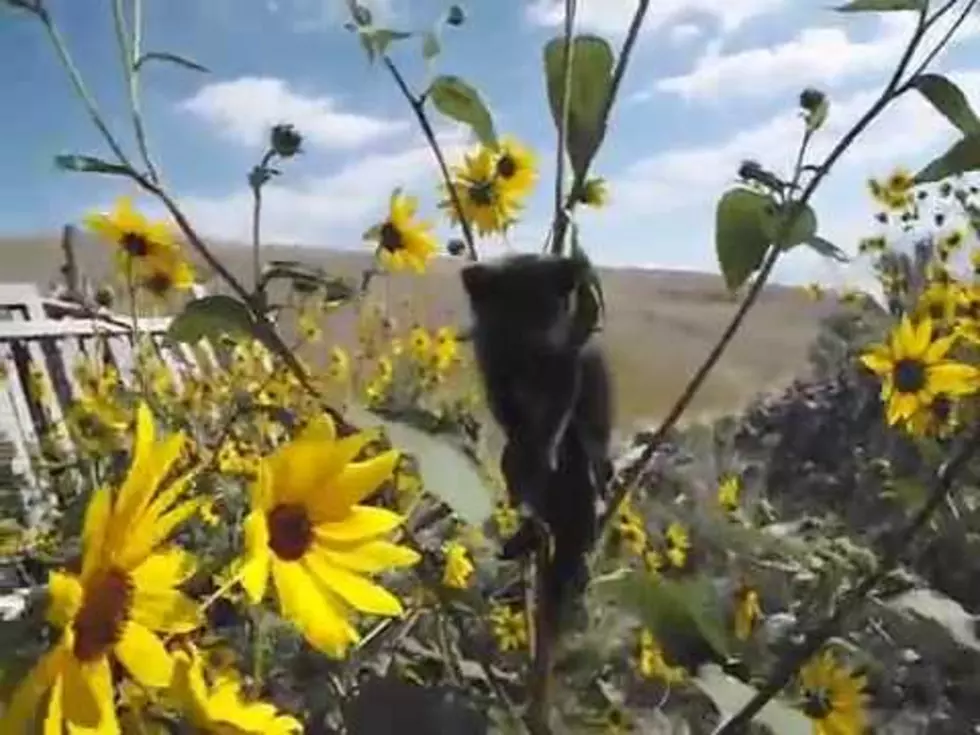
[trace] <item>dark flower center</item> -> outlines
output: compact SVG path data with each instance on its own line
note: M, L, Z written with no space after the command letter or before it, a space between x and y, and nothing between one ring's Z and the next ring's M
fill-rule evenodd
M380 233L380 244L383 249L393 253L401 250L404 246L403 238L398 228L392 222L388 221L382 225Z
M832 711L832 704L827 693L823 690L808 690L805 694L803 707L803 711L809 718L817 720L825 719Z
M497 174L503 178L508 179L514 176L517 172L517 165L513 157L508 154L504 154L498 161L496 165Z
M144 284L145 288L155 295L165 295L173 288L173 280L167 273L161 272L156 272L145 279Z
M82 662L94 661L102 656L120 639L123 628L129 617L133 595L132 581L125 571L115 568L111 568L97 574L86 586L81 606L74 620L75 637L73 651L75 658Z
M148 256L150 247L147 239L141 234L129 232L123 235L120 241L121 246L126 253L133 257L141 258Z
M311 545L313 536L312 526L305 508L298 504L279 504L269 513L267 519L269 530L269 546L278 557L285 561L296 561L303 557Z
M928 312L930 317L935 320L942 320L944 317L945 311L943 302L938 301L934 301L929 305Z
M918 393L924 388L926 381L926 372L925 367L921 361L907 358L898 361L894 367L893 375L896 389L901 393L910 394Z
M476 204L480 206L490 206L493 202L493 186L491 182L476 182L470 186L469 193L471 200Z

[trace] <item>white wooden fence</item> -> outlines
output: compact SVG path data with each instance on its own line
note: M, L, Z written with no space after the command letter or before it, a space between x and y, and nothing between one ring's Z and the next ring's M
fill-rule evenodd
M31 457L45 428L62 421L66 412L80 394L73 369L81 357L107 359L126 383L133 379L134 356L131 319L103 310L95 311L73 302L43 296L33 284L0 284L0 375L6 376L0 382L0 470L6 457L14 473L30 482L33 476ZM140 332L151 337L155 347L178 381L182 372L196 369L195 356L189 348L164 345L163 336L170 322L170 318L141 318L136 325ZM38 375L50 389L38 393L32 386L31 373Z

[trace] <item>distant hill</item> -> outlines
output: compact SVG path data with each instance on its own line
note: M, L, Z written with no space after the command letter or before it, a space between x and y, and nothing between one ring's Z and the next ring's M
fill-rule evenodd
M616 381L620 422L623 429L651 422L667 409L723 330L738 303L729 296L719 276L694 272L618 268L601 270L608 307L605 338ZM801 290L775 286L768 288L694 404L693 414L712 414L738 408L759 392L775 390L806 370L806 351L828 306L811 302ZM388 290L395 316L405 312L404 298L422 310L430 324L465 324L467 316L458 274L461 262L443 257L422 278L402 277L391 279ZM16 239L0 238L0 281L33 282L43 287L53 282L63 261L58 235ZM298 260L321 267L337 275L356 278L371 261L366 253L305 246L270 245L264 249L266 259ZM81 272L98 282L112 273L108 247L80 236L75 249ZM236 276L251 282L251 252L244 245L216 244L213 249ZM222 290L216 284L207 283L212 290Z

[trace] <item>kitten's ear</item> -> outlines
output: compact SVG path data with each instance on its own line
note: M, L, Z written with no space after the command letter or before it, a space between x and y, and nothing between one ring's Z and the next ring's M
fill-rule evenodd
M494 273L494 269L490 266L480 263L476 263L463 268L461 272L461 276L464 288L470 300L481 300L488 291L493 280Z

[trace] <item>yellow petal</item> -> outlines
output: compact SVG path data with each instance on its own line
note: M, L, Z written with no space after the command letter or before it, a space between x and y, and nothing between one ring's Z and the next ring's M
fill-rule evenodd
M379 489L383 482L391 478L401 455L397 450L390 450L368 460L348 464L334 480L328 488L323 488L320 494L310 499L310 511L315 523L341 520L352 506L360 502Z
M55 683L64 665L67 652L64 640L43 655L17 686L5 708L0 715L0 733L17 733L26 732L29 724L32 720L44 695Z
M860 360L864 366L873 372L879 375L887 375L893 368L893 363L890 352L882 346L878 346L861 355Z
M105 728L108 721L116 720L113 700L113 690L111 673L107 659L103 657L89 663L82 663L70 656L66 656L62 682L62 706L64 717L71 725L90 729Z
M60 678L54 682L48 703L47 712L44 720L43 729L43 735L63 735L64 729L62 704L63 692L63 686L62 681ZM3 732L8 732L5 728Z
M309 431L285 445L269 458L268 465L271 473L272 493L276 502L284 503L305 502L313 496L322 496L327 488L332 488L337 476L371 439L372 435L366 432L346 437L338 441L325 440L321 429Z
M344 600L352 607L365 613L390 616L400 615L403 611L401 601L387 590L362 576L340 567L333 566L317 553L315 549L304 556L301 561L313 578Z
M980 373L975 366L950 361L932 365L927 368L927 384L933 393L944 393L950 396L966 395L975 392L980 386Z
M265 515L258 511L252 511L245 520L243 526L245 539L245 559L240 573L242 586L252 604L257 604L264 598L270 572L271 551L268 545L269 538Z
M914 336L912 341L908 346L911 356L921 356L925 354L932 340L933 326L932 320L928 318L923 318L914 325L913 332Z
M312 646L327 655L336 658L342 657L351 644L359 640L359 635L344 615L345 611L336 605L299 564L274 560L272 567L272 572L283 615L293 622Z
M196 572L197 564L194 555L177 545L172 545L149 556L130 572L132 581L137 590L141 588L145 590L176 587L189 579Z
M203 674L203 667L199 656L195 650L191 653L182 650L174 653L174 674L170 690L178 701L182 709L188 714L195 725L202 726L207 725L207 689Z
M314 534L317 540L327 546L336 543L344 544L356 541L373 539L388 533L398 527L404 520L403 516L383 508L370 506L354 506L342 521L322 523L314 526Z
M82 567L82 578L86 579L102 561L103 551L108 531L112 504L111 490L107 487L100 487L93 491L88 503L83 524L82 537L83 558Z
M72 575L54 571L49 573L48 584L48 601L47 618L51 623L60 628L66 627L76 614L82 603L83 590L79 580Z
M335 544L330 547L317 545L317 552L332 564L357 572L368 573L377 573L386 570L414 566L420 559L420 555L412 549L385 541L371 541L364 543L352 544L349 551L342 550Z
M154 418L150 409L144 401L139 403L136 413L136 426L130 468L120 489L115 505L115 517L124 528L128 524L136 512L156 489L152 482L154 458L155 430Z
M147 687L162 688L169 685L173 676L173 661L160 639L146 628L140 624L131 620L124 627L119 641L114 648L115 655L137 682Z
M169 538L176 528L198 513L202 502L199 498L182 503L151 522L149 516L133 530L131 538L116 556L117 562L123 569L130 569L140 564L155 550Z
M956 340L956 336L945 336L937 339L930 344L925 351L923 357L923 361L928 364L937 362L942 359L953 346Z

